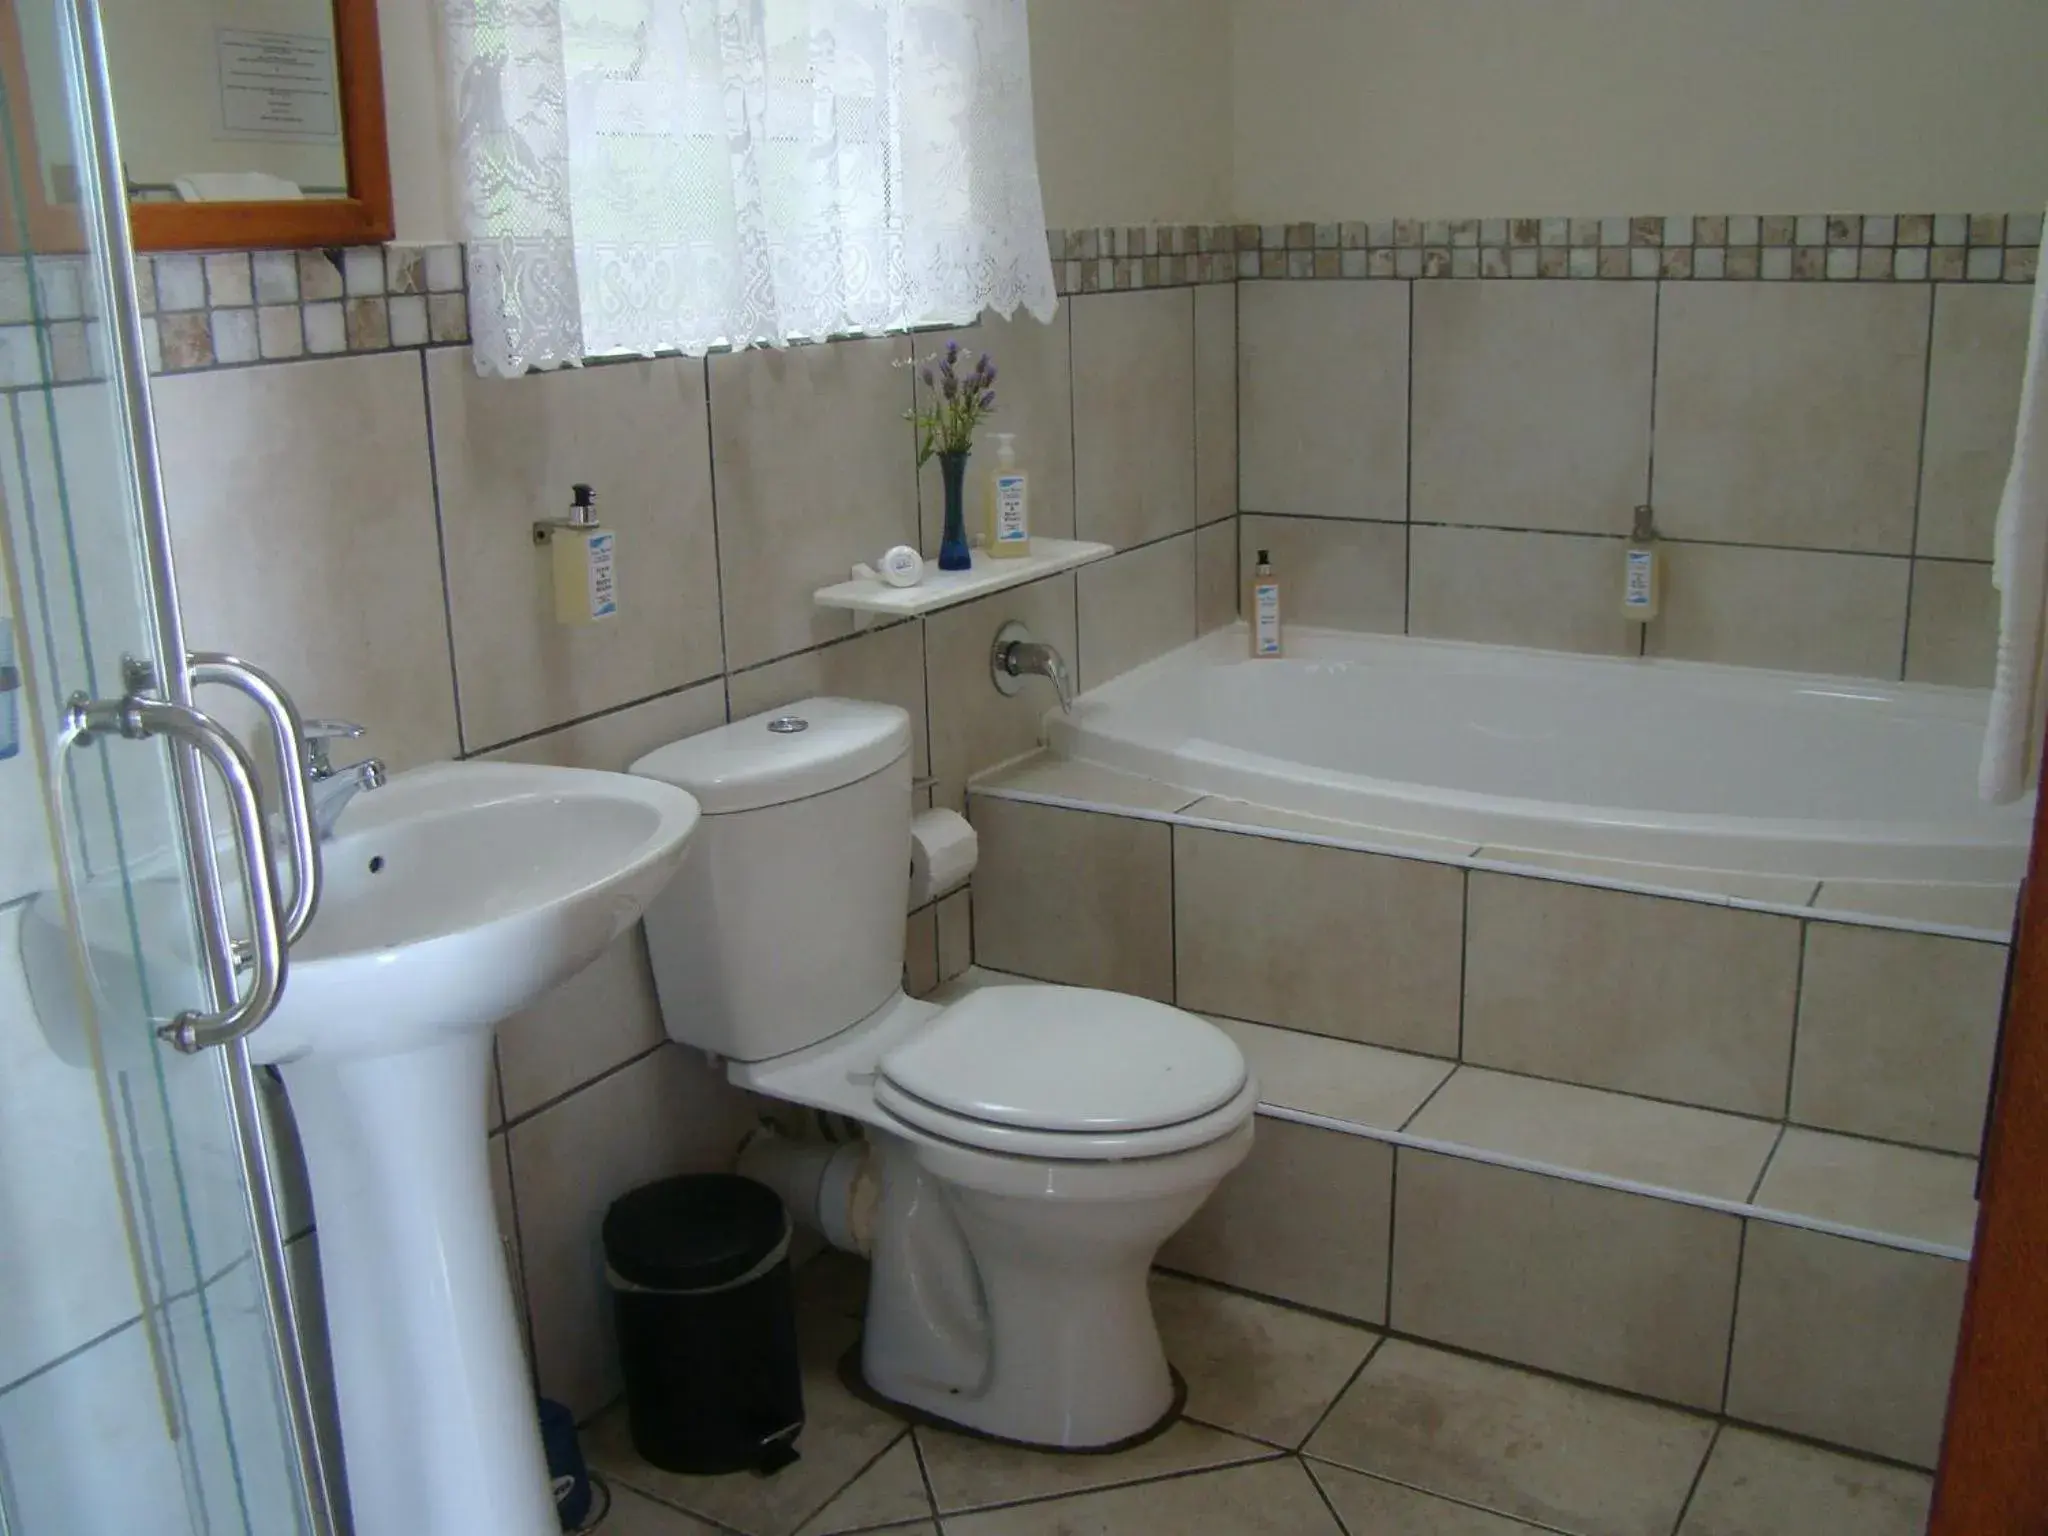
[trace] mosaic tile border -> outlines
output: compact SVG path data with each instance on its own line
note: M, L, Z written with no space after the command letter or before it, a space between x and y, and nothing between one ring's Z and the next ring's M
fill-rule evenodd
M2042 214L1839 214L1551 216L1074 229L1047 232L1060 293L1070 294L1241 279L1509 279L1964 282L2032 282L2039 266Z

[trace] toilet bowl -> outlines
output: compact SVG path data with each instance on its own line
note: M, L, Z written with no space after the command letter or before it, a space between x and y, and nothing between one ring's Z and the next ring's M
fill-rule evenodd
M910 809L908 716L889 706L819 698L660 749L633 768L691 790L704 814L686 871L646 915L649 949L668 1033L723 1058L735 1085L860 1123L880 1193L866 1240L873 1266L859 1366L868 1389L914 1413L1027 1445L1092 1450L1136 1440L1170 1423L1178 1403L1147 1292L1152 1257L1250 1150L1257 1088L1234 1042L1203 1020L1154 1001L1080 988L1028 985L983 986L944 1008L901 993Z

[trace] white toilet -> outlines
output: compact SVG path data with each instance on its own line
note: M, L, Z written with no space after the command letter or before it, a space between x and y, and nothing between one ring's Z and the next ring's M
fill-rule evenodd
M910 719L895 707L825 697L735 723L655 751L632 769L690 790L704 814L682 874L645 915L649 949L669 1035L727 1060L730 1080L750 1091L861 1121L869 1147L833 1158L841 1187L864 1154L879 1177L879 1200L859 1237L874 1259L861 1362L867 1388L911 1410L1018 1443L1093 1449L1141 1438L1170 1420L1178 1403L1147 1295L1154 1253L1250 1150L1257 1088L1234 1042L1210 1024L1162 1004L1106 992L1051 986L987 986L947 1008L906 998L901 988L911 820Z

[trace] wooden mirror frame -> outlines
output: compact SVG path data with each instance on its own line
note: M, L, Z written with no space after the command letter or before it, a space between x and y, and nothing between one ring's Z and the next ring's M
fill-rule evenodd
M287 201L185 203L131 201L128 207L134 244L139 251L165 251L330 247L388 242L394 234L394 219L376 0L333 0L336 60L348 196ZM0 0L0 65L17 152L24 160L37 155L27 66L13 0ZM85 245L72 208L46 202L40 175L23 178L26 224L33 248L40 252L81 250ZM6 243L13 243L14 219L7 219Z

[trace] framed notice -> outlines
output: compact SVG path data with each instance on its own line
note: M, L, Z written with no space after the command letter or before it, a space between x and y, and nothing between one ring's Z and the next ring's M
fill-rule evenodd
M216 32L223 137L231 139L266 139L305 142L339 142L340 128L333 38L322 33L220 28Z

